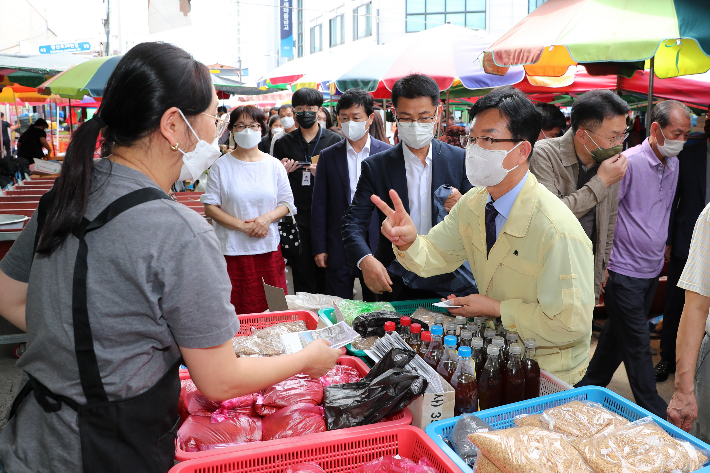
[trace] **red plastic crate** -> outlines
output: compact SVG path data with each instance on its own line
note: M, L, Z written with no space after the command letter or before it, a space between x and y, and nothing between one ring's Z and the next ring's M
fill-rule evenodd
M299 310L272 312L263 313L239 315L240 327L239 331L236 336L251 335L253 329L263 329L279 323L300 320L305 321L308 330L316 330L319 319L316 313L311 311Z
M277 445L273 444L249 451L212 456L207 458L180 463L171 469L170 473L282 473L288 466L306 462L316 462L328 473L348 473L358 466L386 455L399 455L417 462L423 457L428 458L439 473L461 473L456 465L422 430L411 426L392 426L362 431L347 429L320 434L289 439Z
M411 411L406 407L402 412L394 415L376 424L342 429L335 431L313 434L307 436L273 440L262 442L254 442L221 449L210 450L199 452L186 452L180 449L179 442L176 442L176 461L182 461L196 459L229 453L248 451L264 446L272 447L287 444L297 438L316 438L330 433L343 432L358 432L364 430L380 429L384 427L399 425L410 425L413 418ZM361 376L365 376L370 369L363 361L356 357L350 356L342 356L338 359L337 364L351 367L356 369ZM180 375L180 380L190 379L189 371L185 370L181 370Z

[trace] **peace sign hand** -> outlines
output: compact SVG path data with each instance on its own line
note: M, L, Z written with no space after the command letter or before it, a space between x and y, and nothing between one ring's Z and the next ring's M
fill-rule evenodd
M404 208L402 201L395 190L390 190L389 195L394 205L394 210L389 207L382 199L375 195L371 195L371 200L387 217L384 221L381 228L382 234L401 250L404 251L410 247L417 237L417 230L411 218Z

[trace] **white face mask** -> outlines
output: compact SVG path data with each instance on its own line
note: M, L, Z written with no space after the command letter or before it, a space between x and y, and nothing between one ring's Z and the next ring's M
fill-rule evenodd
M408 123L398 123L398 135L400 140L411 149L420 149L425 147L432 141L437 120L435 120L431 123L424 123L424 124L416 122Z
M485 187L494 186L500 183L506 176L510 172L518 167L518 166L508 170L503 167L503 161L507 155L522 143L521 141L509 151L501 150L490 150L484 149L476 144L471 144L466 150L466 171L467 177L472 185L478 187Z
M678 155L682 150L686 142L682 140L672 140L666 139L663 133L662 129L659 128L664 139L664 145L660 145L657 141L657 146L659 151L663 156L668 157L673 157Z
M295 123L295 121L293 117L283 117L280 119L281 123L285 129L289 129L293 127Z
M366 127L367 121L357 121L351 120L341 124L341 128L343 132L347 139L351 141L356 141L362 138L368 132Z
M196 180L222 155L218 145L218 137L215 138L212 144L200 139L190 124L185 118L182 111L178 110L192 132L197 137L198 142L194 150L186 153L178 147L178 149L183 155L183 164L180 175L178 180L182 181L189 180Z
M234 132L233 137L236 143L240 148L247 149L251 149L257 146L261 140L261 134L259 131L255 131L249 128L245 128L242 132Z
M326 121L318 121L319 124L322 129L326 129L326 125L327 125Z
M275 135L280 132L283 131L283 127L272 127L271 130L272 135Z

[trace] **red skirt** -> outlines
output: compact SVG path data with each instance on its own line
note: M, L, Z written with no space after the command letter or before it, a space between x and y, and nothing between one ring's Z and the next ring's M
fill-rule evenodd
M280 248L275 252L253 255L231 256L225 255L228 273L232 284L231 301L237 314L261 313L269 309L262 283L262 279L269 285L283 288L285 293L288 294L285 273L285 264Z

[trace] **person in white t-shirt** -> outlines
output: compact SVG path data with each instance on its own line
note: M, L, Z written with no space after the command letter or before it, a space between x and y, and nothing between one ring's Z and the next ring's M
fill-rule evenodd
M231 300L237 314L265 312L268 308L262 282L287 290L284 261L279 246L278 221L289 213L289 206L295 210L293 194L283 165L258 149L262 131L266 126L264 113L255 106L241 106L232 111L229 127L237 147L234 151L219 158L210 170L205 192L201 198L207 216L211 218L225 258L232 286Z

